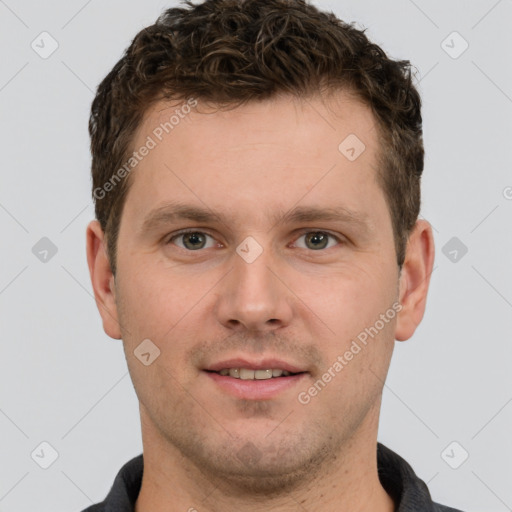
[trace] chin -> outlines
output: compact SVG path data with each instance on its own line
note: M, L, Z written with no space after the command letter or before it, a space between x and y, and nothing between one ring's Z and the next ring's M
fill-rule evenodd
M278 440L278 445L269 441L259 443L246 440L232 441L224 446L203 445L200 453L189 453L188 457L205 473L209 480L213 478L222 482L220 486L225 485L229 486L231 494L236 489L241 496L251 494L255 496L262 495L269 497L273 495L277 496L285 492L289 492L304 485L304 481L310 482L314 475L319 472L325 461L332 455L332 448L325 446L315 446L310 440L302 439L294 439L290 437Z

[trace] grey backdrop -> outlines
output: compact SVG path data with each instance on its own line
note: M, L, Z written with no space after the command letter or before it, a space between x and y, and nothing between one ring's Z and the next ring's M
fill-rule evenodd
M51 0L0 0L0 43L2 57L0 73L1 151L0 223L1 229L0 303L1 329L0 417L0 511L75 512L104 498L122 464L142 451L137 399L130 381L121 343L104 335L92 293L85 257L85 227L92 218L87 120L95 89L139 29L153 22L164 9L177 3L153 0ZM315 3L368 30L367 34L393 57L412 60L418 71L417 80L423 100L426 164L423 181L422 215L434 225L436 241L436 260L425 318L411 341L397 343L384 394L379 439L407 459L428 485L435 500L469 511L502 512L512 509L512 385L511 366L512 270L512 68L512 2L508 0L455 1L395 0L385 2L354 0Z

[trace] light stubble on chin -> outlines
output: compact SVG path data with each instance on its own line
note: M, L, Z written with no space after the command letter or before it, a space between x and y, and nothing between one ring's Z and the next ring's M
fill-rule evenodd
M177 415L154 406L151 408L158 416L151 419L152 426L157 428L164 442L178 451L182 463L193 474L200 475L207 487L212 485L233 496L246 497L281 497L309 486L331 472L334 464L351 464L353 460L344 460L354 437L364 420L375 420L371 416L380 409L380 394L376 393L363 407L348 403L343 413L332 411L329 417L310 417L301 425L293 424L293 414L272 432L262 432L258 438L237 437L219 428L212 418L210 425L199 405L190 406L186 415ZM276 406L269 403L256 404L243 401L237 406L256 415L268 415L276 418ZM223 426L229 430L229 418L223 417ZM203 419L200 426L193 419L198 417ZM338 420L333 422L332 416L338 414Z
M167 436L167 440L180 451L181 455L198 470L209 483L231 495L242 498L250 496L259 497L278 497L302 488L326 468L333 456L333 450L338 451L331 437L327 442L315 436L300 434L282 436L276 436L276 440L263 443L253 442L243 438L237 439L224 437L223 441L217 441L214 446L209 443L207 438L189 428L186 433L184 424L179 429L173 428L172 436Z

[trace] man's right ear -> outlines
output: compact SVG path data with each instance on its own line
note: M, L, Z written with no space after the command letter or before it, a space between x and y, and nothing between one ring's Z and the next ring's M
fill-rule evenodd
M112 338L117 339L121 339L121 332L118 319L118 313L115 298L115 282L106 250L104 234L100 224L97 220L93 220L88 224L86 232L86 246L88 267L93 288L97 307L102 318L103 328L106 334Z

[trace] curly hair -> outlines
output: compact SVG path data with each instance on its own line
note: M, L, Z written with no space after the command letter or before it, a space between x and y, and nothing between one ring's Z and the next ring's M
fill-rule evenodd
M196 5L186 0L181 7L169 8L160 15L154 24L143 29L137 34L121 58L99 85L92 104L89 125L91 141L93 194L96 216L105 234L109 260L114 276L116 271L116 246L123 207L130 182L130 175L106 193L103 187L130 157L135 135L144 115L152 105L162 99L184 100L191 97L223 107L235 107L251 101L261 101L284 93L304 98L327 91L348 90L371 109L376 121L379 142L377 180L384 193L392 222L398 267L403 265L407 241L420 211L420 181L424 163L420 96L412 82L410 61L390 59L380 47L370 42L362 30L340 20L332 13L324 12L303 0L208 0Z

